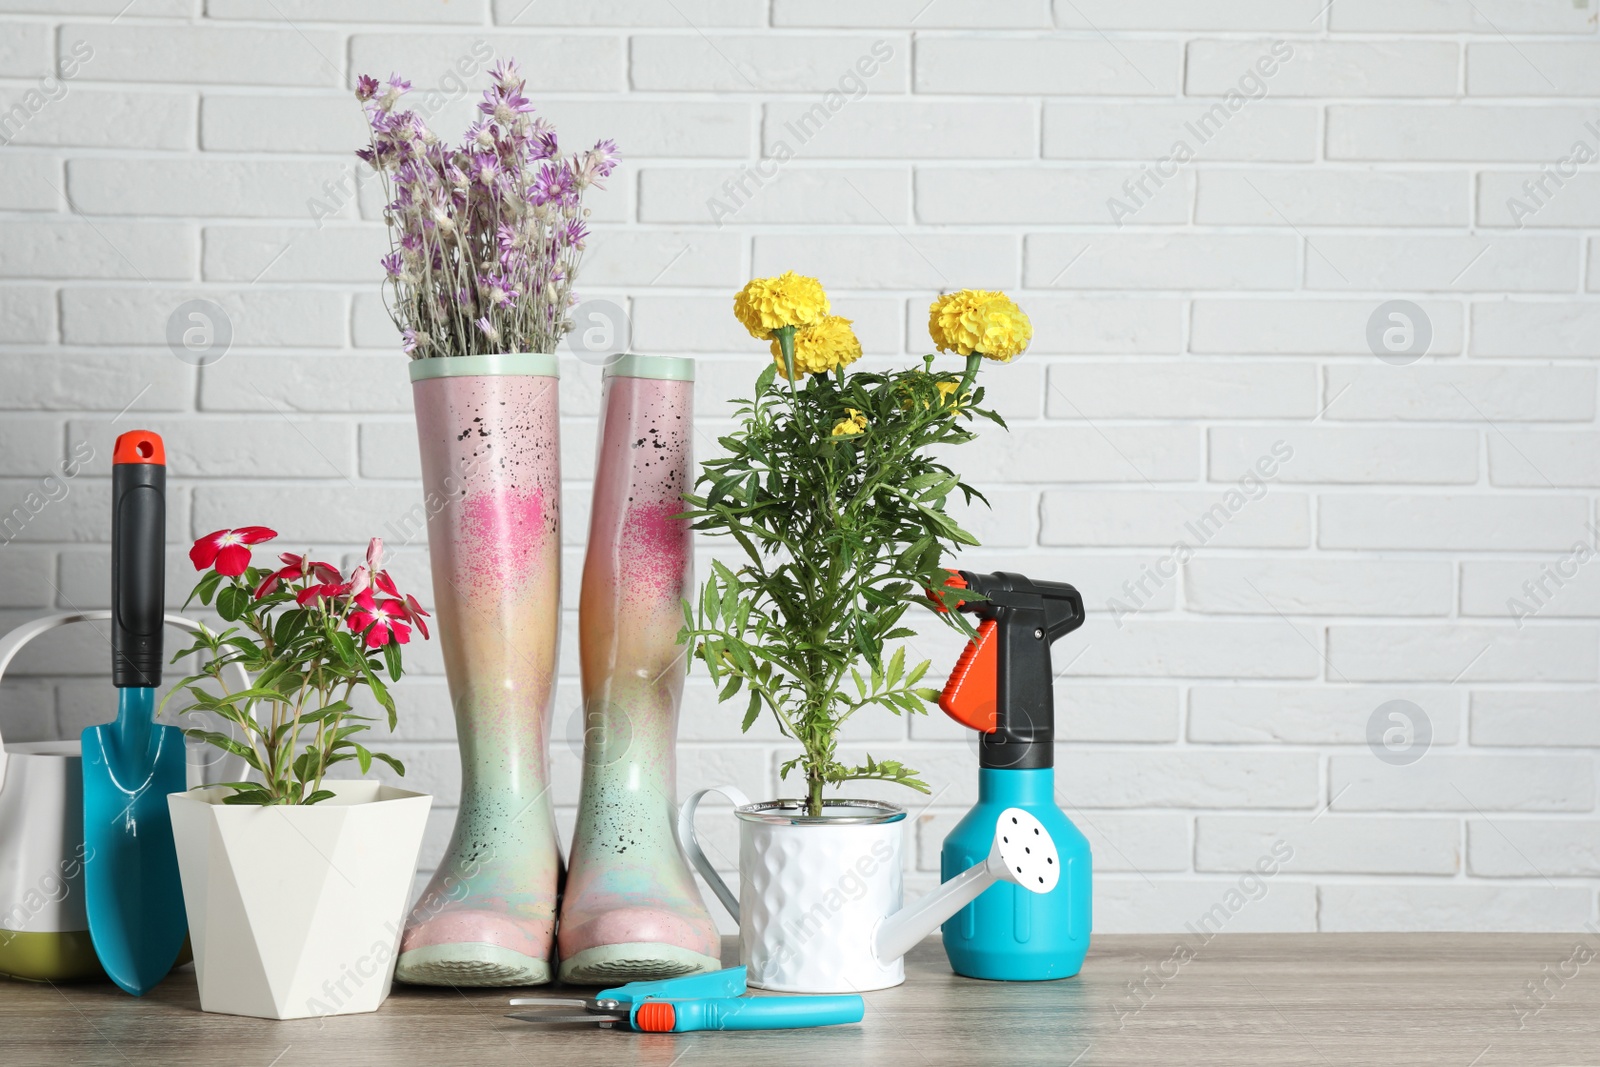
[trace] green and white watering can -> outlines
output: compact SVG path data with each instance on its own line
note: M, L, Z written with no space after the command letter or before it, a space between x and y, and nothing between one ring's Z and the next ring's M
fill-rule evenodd
M5 744L0 738L0 976L40 981L68 981L101 977L101 969L90 938L82 882L84 862L82 758L79 740ZM109 623L111 610L55 614L28 622L0 639L0 677L23 646L42 633L74 622ZM190 748L188 786L241 779L244 774L243 760L231 755L206 763L217 750ZM183 616L166 614L167 625L198 633L201 624ZM229 684L248 688L242 667Z

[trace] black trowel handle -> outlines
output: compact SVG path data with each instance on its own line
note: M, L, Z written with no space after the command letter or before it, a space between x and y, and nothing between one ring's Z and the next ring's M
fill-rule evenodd
M119 688L154 688L160 684L163 661L163 645L166 473L163 440L153 432L133 430L117 437L113 458L112 583L112 612L113 684Z

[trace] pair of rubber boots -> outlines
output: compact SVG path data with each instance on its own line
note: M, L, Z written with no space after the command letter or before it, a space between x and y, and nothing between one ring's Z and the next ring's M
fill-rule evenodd
M558 975L563 982L608 985L719 969L720 939L674 839L676 726L687 659L677 640L684 596L691 595L691 542L682 495L692 487L692 360L628 355L606 367L590 528L579 603L583 738L579 808L569 863L562 863L554 816L555 801L571 796L572 782L551 781L549 751L559 642L561 550L558 383L554 356L506 355L432 359L412 363L438 626L456 719L462 769L461 803L449 848L403 930L396 975L402 982L460 986L536 985Z

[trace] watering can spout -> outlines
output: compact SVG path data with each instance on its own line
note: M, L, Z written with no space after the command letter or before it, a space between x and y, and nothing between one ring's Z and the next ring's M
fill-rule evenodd
M892 964L997 881L1011 882L1031 892L1043 894L1054 889L1059 879L1061 862L1051 836L1038 819L1021 808L1007 808L997 817L992 845L986 859L951 878L913 904L884 919L875 934L874 949L878 960L885 965Z

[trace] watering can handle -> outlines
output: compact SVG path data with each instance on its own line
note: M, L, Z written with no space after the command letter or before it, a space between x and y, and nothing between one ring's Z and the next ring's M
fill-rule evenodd
M735 921L740 921L739 900L717 872L701 847L695 835L694 820L700 802L709 793L719 793L732 802L736 808L750 803L747 797L736 787L728 785L702 789L692 794L681 807L675 828L680 848L706 881Z
M60 613L33 620L14 629L0 639L0 678L20 650L34 638L54 628L78 622L109 622L114 618L111 610L95 610ZM190 632L199 632L201 624L182 615L164 614L165 623ZM0 787L3 787L7 768L3 739L0 737ZM236 667L240 688L248 688L249 682L242 667Z

